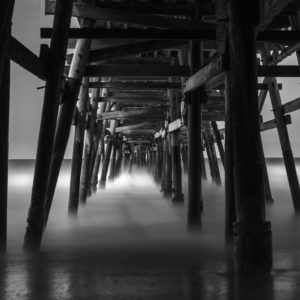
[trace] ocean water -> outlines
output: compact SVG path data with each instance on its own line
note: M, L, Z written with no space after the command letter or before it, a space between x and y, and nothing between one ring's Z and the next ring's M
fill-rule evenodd
M188 232L186 228L186 204L173 206L170 200L162 198L159 188L145 170L134 170L132 175L125 173L113 182L108 182L106 190L98 190L96 194L89 198L86 205L80 206L77 218L70 218L67 213L70 172L70 161L64 161L59 179L47 228L43 239L41 253L32 255L22 253L22 246L26 223L26 217L30 201L34 166L34 161L26 160L18 160L10 161L9 170L8 233L8 250L6 255L0 256L0 299L254 299L300 299L300 221L294 212L287 179L282 159L269 159L268 169L274 204L267 206L267 219L272 222L274 258L274 268L270 276L247 278L238 278L233 274L232 255L224 248L224 187L213 184L210 178L203 185L204 210L202 218L202 229L198 232ZM183 175L183 187L187 199L187 178ZM297 171L300 176L300 161L296 160ZM222 180L224 184L224 171L220 164Z

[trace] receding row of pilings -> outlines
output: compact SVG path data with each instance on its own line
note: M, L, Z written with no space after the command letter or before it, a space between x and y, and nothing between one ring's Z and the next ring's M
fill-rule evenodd
M120 174L121 166L131 171L134 164L141 167L146 166L152 171L155 179L160 184L163 196L172 196L174 202L182 203L183 199L181 178L183 171L188 173L188 225L193 228L201 226L201 217L203 206L201 180L207 177L202 150L206 150L212 178L216 184L220 184L221 180L214 142L216 142L225 171L225 220L226 241L232 241L234 236L237 271L269 273L272 265L271 224L265 220L265 202L273 202L272 198L262 146L259 117L267 94L263 90L257 98L257 60L256 27L259 16L257 0L244 3L238 0L224 1L216 1L217 55L223 58L225 78L225 152L216 122L207 123L202 118L202 104L207 100L207 91L203 85L187 92L184 96L187 107L187 144L177 131L168 132L166 125L163 134L154 140L155 146L141 144L130 147L116 131L118 120L105 121L97 119L97 109L100 113L117 110L119 104L111 103L101 103L98 109L99 89L93 89L91 99L89 99L89 79L83 77L91 45L91 39L81 39L77 41L68 76L64 78L65 62L73 0L57 0L50 47L46 60L46 85L39 136L31 200L24 243L25 250L39 250L49 214L60 169L64 155L72 124L76 124L73 153L69 205L69 210L73 215L77 211L79 202L85 203L87 197L99 187L105 187L108 173L112 180ZM0 3L0 88L3 112L0 122L0 167L4 175L0 177L0 247L5 249L6 239L8 146L9 78L8 40L14 1L8 0ZM300 208L300 189L276 78L268 77L264 81L268 88L273 109L294 206L298 212ZM190 42L189 52L191 76L203 67L203 43L195 40ZM170 103L169 122L180 118L179 102L180 96L173 90L168 90ZM263 44L260 51L263 64L267 65L274 62L267 44ZM81 27L95 27L95 21L81 19ZM291 17L291 27L299 29L299 21ZM298 50L297 57L299 61L300 54Z

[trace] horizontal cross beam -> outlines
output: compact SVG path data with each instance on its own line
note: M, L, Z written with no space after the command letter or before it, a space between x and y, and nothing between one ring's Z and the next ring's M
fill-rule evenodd
M185 77L190 74L190 70L189 66L175 66L171 65L162 67L158 65L110 65L103 64L99 65L93 66L88 66L85 68L85 72L84 76L95 77L104 77L127 76L160 76L164 77L177 76L181 76ZM65 67L65 72L68 73L70 67Z
M90 88L106 88L118 90L151 90L170 89L181 89L182 85L181 86L181 82L169 82L165 81L163 82L91 82L89 85Z
M146 96L141 97L135 96L137 97L116 97L112 96L114 97L99 97L99 102L111 102L126 103L131 104L129 103L134 103L153 104L164 104L168 103L168 99L167 98L151 97L144 97Z
M119 9L106 8L102 7L101 8L88 3L74 3L73 6L72 16L82 18L92 19L96 20L100 20L106 22L136 25L147 26L145 27L164 28L166 29L171 28L175 29L190 28L200 28L202 23L185 19L180 19L168 16L151 15L151 13L147 13L130 11L126 11ZM52 15L55 13L55 2L51 1L46 1L45 14Z
M100 38L111 39L138 39L169 40L216 40L216 35L215 30L209 29L167 29L169 30L161 29L125 29L113 28L111 29L101 28L71 28L69 34L69 39L96 39ZM41 28L40 35L42 39L47 39L51 38L52 28Z
M157 40L216 40L216 33L215 29L167 29L169 30L161 29L123 29L115 28L109 29L97 27L98 28L70 28L69 39L137 39L148 40L148 39ZM259 32L257 35L257 41L270 42L286 42L299 41L300 31L288 31L274 30L270 31ZM47 39L51 38L52 28L41 28L40 34L42 39Z

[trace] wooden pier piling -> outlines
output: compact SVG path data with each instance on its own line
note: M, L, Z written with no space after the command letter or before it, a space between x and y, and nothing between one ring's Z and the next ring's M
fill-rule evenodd
M203 90L198 90L193 92L189 95L187 128L188 132L188 216L187 221L189 227L200 226L201 224L201 213L203 208L202 189L202 168L200 152L202 151L201 133L202 129L202 118L201 97L203 97ZM202 43L191 41L190 46L191 72L194 73L200 68L203 62L202 53Z
M73 0L57 0L56 4L54 20L48 60L47 59L46 76L47 76L39 135L34 175L31 200L27 221L28 225L26 229L24 240L24 249L35 251L39 250L41 242L45 219L45 201L48 178L48 174L50 167L51 155L51 151L53 144L56 126L56 122L60 95L61 94L62 78L64 70L69 30L72 11Z
M233 147L233 171L237 221L234 225L235 266L238 273L269 273L272 267L272 244L270 222L265 222L265 214L263 170L260 158L259 136L260 132L259 124L257 86L256 28L258 17L258 1L243 3L237 0L228 1L229 31L229 79L227 88L233 104L228 114L232 114L232 123Z
M81 90L79 95L79 99L77 105L77 109L75 115L75 130L74 139L72 160L71 173L70 184L69 199L68 212L71 214L77 214L79 201L80 174L81 174L82 159L84 139L84 134L86 126L86 113L89 101L89 93L88 95L89 87L89 79L86 77L84 77L82 83Z

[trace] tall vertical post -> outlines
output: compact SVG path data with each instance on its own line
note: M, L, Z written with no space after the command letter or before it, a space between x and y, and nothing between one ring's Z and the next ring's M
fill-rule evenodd
M86 199L89 194L90 187L89 174L91 166L91 160L93 140L95 134L96 124L96 118L98 102L99 94L99 88L93 88L92 95L89 108L89 112L88 125L85 138L84 153L82 168L80 181L79 198L80 203L86 203ZM98 82L98 79L95 80Z
M272 267L272 259L271 224L265 221L264 185L262 164L260 158L259 136L260 132L258 109L257 80L256 35L255 25L259 18L259 1L249 1L245 3L238 0L230 0L228 4L229 26L229 48L230 66L228 71L230 78L227 89L233 104L230 112L232 116L233 154L233 174L234 178L237 221L234 225L235 268L237 272L250 274L255 273L269 273Z
M102 123L101 134L100 138L97 152L93 169L91 180L91 188L92 192L96 192L98 181L98 175L100 167L101 159L103 160L105 147L105 143L104 140L106 132L107 120L103 120ZM106 111L109 111L109 108L107 104L106 109Z
M4 72L0 86L1 103L0 114L1 114L0 121L0 170L1 174L0 179L0 252L6 251L7 231L7 203L8 181L8 162L9 154L8 156L9 144L9 117L10 95L10 60L6 58Z
M118 140L117 134L116 136L112 146L112 152L110 160L110 167L108 180L113 181L115 177L115 173L116 157L117 152L118 148L118 143L117 138Z
M231 87L230 78L230 73L228 72L225 77L225 168L225 230L225 241L226 245L231 246L233 245L233 239L234 235L233 230L233 225L236 221L236 215L235 192L234 188L233 157L233 134L232 123L233 125L232 116L233 96L231 96L231 92L230 85Z
M39 250L41 242L44 225L45 209L45 200L51 157L51 151L53 144L55 132L58 107L61 90L62 78L64 70L70 23L72 11L73 0L57 0L56 4L52 35L51 39L49 55L47 62L46 73L46 84L39 135L33 183L31 201L27 221L28 225L26 229L24 240L24 250Z
M201 158L202 170L202 178L203 180L207 180L206 168L205 164L204 153L203 154L204 149L203 147L200 153Z
M183 202L184 198L183 199L182 186L181 161L180 152L180 129L170 133L171 150L172 168L172 177L173 189L174 191L172 200L174 203L178 203ZM170 101L170 121L172 122L179 118L180 118L180 109L179 102L180 100L175 90L168 90Z
M163 141L164 145L164 185L162 190L163 194L163 197L168 198L172 196L172 160L170 150L170 137L168 132L167 131L167 127L166 130L165 136Z
M106 185L107 172L108 172L109 165L111 154L113 143L113 142L115 138L115 131L118 121L113 119L113 120L110 121L110 135L108 139L105 154L102 169L99 185L99 188L104 189L105 189ZM113 110L117 109L114 106Z
M221 135L219 131L218 126L216 121L211 121L211 124L216 143L217 144L220 156L223 166L223 168L225 164L224 162L225 158L224 150L221 138Z
M51 160L45 203L46 203L45 220L45 227L46 225L50 211L60 170L69 138L70 132L78 98L81 83L90 50L91 43L91 39L81 39L76 42L75 52L73 56L65 88L62 95L62 102L59 113L52 152ZM82 19L82 27L89 27L94 25L94 21Z
M202 116L201 97L204 95L202 89L191 93L188 105L188 119L187 123L188 135L188 226L201 226L201 212L203 207L202 192L202 167L200 154L202 150L201 136ZM190 57L191 73L193 74L198 71L203 63L202 52L202 42L190 41Z
M298 178L294 159L287 128L282 107L282 103L277 81L275 77L270 77L266 79L266 80L273 110L275 119L282 152L287 175L291 193L292 197L293 204L296 211L300 211L300 190ZM262 58L264 64L268 64L269 60L270 53L266 44L265 47L261 52Z
M9 136L9 117L10 95L10 60L6 56L8 49L8 44L11 33L11 22L14 6L14 0L4 1L0 4L0 39L1 43L0 52L0 85L1 105L0 111L1 115L0 122L0 170L1 174L0 179L0 252L5 252L7 243L7 202L8 184L8 180Z
M89 101L89 86L88 88L89 81L87 77L83 78L78 104L77 102L77 110L75 116L76 121L75 130L73 149L72 161L71 172L70 184L69 201L68 210L70 214L76 214L78 209L79 199L80 173L81 174L82 159L84 138L84 134L86 126L86 114L87 108Z

